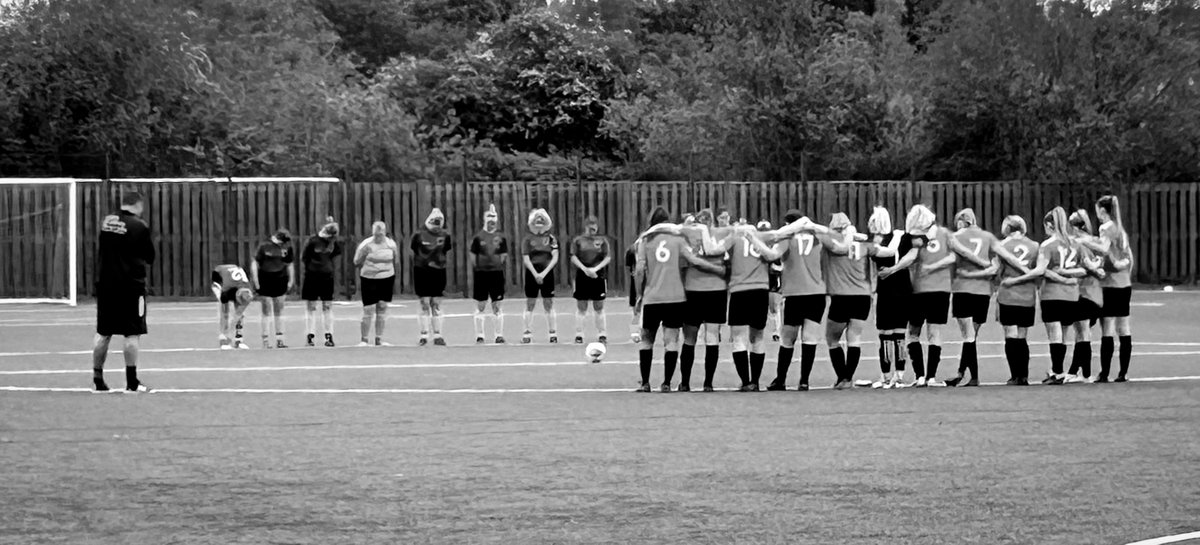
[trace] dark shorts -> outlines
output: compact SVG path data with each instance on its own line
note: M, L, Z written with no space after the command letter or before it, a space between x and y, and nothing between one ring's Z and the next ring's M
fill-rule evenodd
M1056 323L1071 324L1077 321L1075 314L1077 311L1078 301L1058 300L1041 300L1041 307L1042 323Z
M537 298L539 295L544 299L549 299L554 297L555 285L555 273L552 271L548 273L544 279L542 284L537 284L532 273L525 269L524 282L524 291L526 298L531 299Z
M723 324L727 321L728 295L725 290L710 290L708 291L686 291L687 303L687 309L684 316L684 324L691 326L698 326L702 324Z
M498 271L474 271L473 280L472 298L477 302L498 301L504 300L506 288L506 279L504 271L496 270Z
M642 328L649 332L653 332L657 331L660 325L664 328L678 329L682 327L683 323L683 318L687 311L687 307L686 303L662 303L660 304L647 304L643 306L642 321Z
M1103 313L1101 306L1095 302L1089 299L1081 297L1078 302L1075 308L1075 318L1077 322L1082 321L1088 321L1090 325L1093 325L1102 317Z
M833 322L842 323L847 323L851 320L859 320L864 321L869 318L872 299L871 295L832 295L830 299L828 319Z
M413 272L414 290L416 295L423 298L434 297L443 297L447 280L446 270L437 268L427 267L414 267Z
M391 302L393 298L394 287L395 283L395 275L389 277L377 279L372 279L360 277L360 289L362 296L362 302L364 306L369 306L374 305L380 302Z
M903 329L907 327L911 301L911 293L905 293L897 294L884 292L880 292L876 299L876 328L883 331L890 330Z
M1019 306L1000 304L998 306L998 321L1003 326L1012 326L1024 328L1028 328L1034 326L1036 312L1034 306Z
M757 289L745 291L733 292L729 294L729 305L728 326L748 326L753 329L765 329L768 315L769 299L769 289Z
M144 289L105 290L102 286L97 294L97 321L96 332L102 336L135 336L147 334L146 309Z
M967 293L954 293L952 300L952 314L955 319L967 318L971 318L974 324L986 324L990 301L990 295L975 294Z
M784 298L783 325L801 327L805 320L820 323L823 319L827 303L827 297L823 294L816 294L812 295L790 296Z
M271 274L259 272L259 288L256 294L262 297L280 297L286 295L288 290L288 277L286 273L280 274Z
M334 278L333 274L327 273L307 273L304 278L301 293L301 298L305 301L332 301L334 294Z
M1102 289L1104 306L1103 304L1102 317L1128 317L1130 314L1131 287L1117 288L1111 288L1107 287Z
M221 304L225 304L232 303L236 304L236 295L238 291L238 288L231 288L226 290L225 290L220 294L219 301Z
M950 309L951 296L949 292L926 292L922 293L914 293L910 301L909 326L920 326L926 323L937 325L943 325L947 323Z
M769 274L769 291L772 293L779 293L781 290L781 275L775 274Z
M607 281L605 277L591 278L581 272L576 272L573 294L574 299L581 301L601 301L606 299L607 285Z

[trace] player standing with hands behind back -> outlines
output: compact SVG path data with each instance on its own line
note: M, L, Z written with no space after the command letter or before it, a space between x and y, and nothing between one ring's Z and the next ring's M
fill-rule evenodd
M126 366L126 391L131 393L150 392L149 388L138 380L136 370L140 337L147 333L145 296L146 292L146 267L156 259L148 227L140 217L144 209L142 196L134 191L123 195L120 212L104 217L99 238L99 269L97 287L97 324L93 352L93 379L96 392L109 392L103 377L103 369L112 335L124 335L124 358Z
M290 243L291 239L289 230L281 228L266 242L260 245L251 264L251 279L258 294L261 298L261 319L260 323L263 347L272 348L270 331L273 323L275 336L274 348L288 348L283 340L284 326L282 315L286 294L293 288L295 279L294 253Z

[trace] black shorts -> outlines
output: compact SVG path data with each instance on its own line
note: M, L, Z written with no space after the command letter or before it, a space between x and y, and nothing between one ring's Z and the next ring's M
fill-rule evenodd
M1075 314L1077 311L1078 301L1060 300L1041 300L1041 307L1042 323L1056 323L1071 324L1077 321Z
M427 267L413 267L413 274L414 286L415 294L419 297L425 298L434 297L443 297L446 285L446 269Z
M967 318L971 318L974 324L986 324L990 301L990 295L975 294L969 293L954 293L952 299L952 314L955 319Z
M769 291L772 293L779 293L781 290L781 275L773 274L769 274Z
M687 307L684 317L684 324L691 326L698 326L702 324L726 324L728 305L728 293L723 290L710 290L706 291L686 291Z
M914 293L910 301L909 326L920 326L926 323L937 325L943 325L947 323L950 309L951 296L949 292L925 292L921 293Z
M531 299L537 298L539 295L544 299L549 299L554 297L555 285L555 275L553 271L549 272L545 277L542 284L537 284L531 272L525 268L524 283L524 291L526 298Z
M847 323L851 320L859 320L864 321L869 318L872 299L871 295L832 295L830 299L828 319L833 322L842 323Z
M259 272L259 288L256 294L263 297L280 297L286 295L288 290L288 277L286 273L278 274L271 274Z
M219 297L219 301L221 304L236 303L236 295L239 288L230 288L222 292Z
M1024 328L1028 328L1034 326L1036 310L1034 306L1019 306L1000 304L998 306L998 321L1003 326L1012 326Z
M894 294L896 293L879 292L876 299L876 328L882 331L904 329L908 326L908 316L910 312L911 294L907 293Z
M496 271L475 271L473 278L473 286L472 295L474 300L479 302L494 301L500 301L504 300L506 288L506 280L504 271L498 270Z
M1102 289L1104 304L1102 310L1102 317L1128 317L1130 314L1131 287L1115 288L1106 287Z
M96 332L102 336L135 336L147 334L146 309L144 289L133 289L129 288L114 290L106 290L102 286L97 293L97 319Z
M574 299L581 301L602 301L606 299L607 285L606 277L592 278L581 272L576 272L573 294Z
M307 273L304 278L301 293L302 300L307 301L332 301L334 294L334 276L330 273Z
M664 328L678 329L682 327L683 323L683 318L687 311L686 303L661 303L657 304L645 304L643 308L642 319L642 328L649 332L653 332L657 331L660 325Z
M1076 322L1087 320L1090 325L1094 325L1102 316L1102 309L1100 305L1089 299L1081 297L1075 307L1075 317Z
M374 279L360 277L360 289L362 296L362 302L364 306L369 306L374 305L380 302L391 302L393 298L394 287L395 283L395 275L384 278Z
M728 326L748 326L753 329L761 330L766 328L769 303L769 289L756 289L743 291L729 293L729 305Z
M820 323L823 319L827 303L826 295L822 294L791 296L784 297L783 325L801 327L805 320Z

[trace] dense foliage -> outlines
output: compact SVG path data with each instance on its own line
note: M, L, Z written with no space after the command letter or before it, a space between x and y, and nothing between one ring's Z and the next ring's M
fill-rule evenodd
M1200 8L1195 0L770 0L182 0L20 0L0 6L0 175L242 175L340 175L362 180L406 180L443 175L504 180L575 177L645 179L1034 179L1149 182L1200 180Z

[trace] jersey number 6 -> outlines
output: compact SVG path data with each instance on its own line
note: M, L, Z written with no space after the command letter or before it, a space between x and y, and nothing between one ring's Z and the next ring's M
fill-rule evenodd
M234 280L238 282L245 282L249 280L244 270L240 267L233 267L230 272L230 277Z
M668 241L664 240L660 242L655 251L655 260L661 263L666 263L670 259L671 255L670 250L666 246L667 242Z

